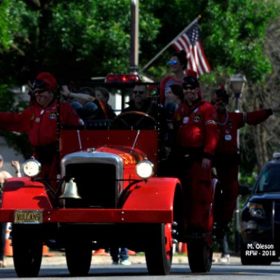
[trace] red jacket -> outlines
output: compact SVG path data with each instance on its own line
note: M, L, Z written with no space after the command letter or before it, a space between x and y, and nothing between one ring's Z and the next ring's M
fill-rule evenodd
M27 134L30 142L32 146L42 146L51 144L55 143L57 136L56 134L57 130L56 114L57 108L57 102L53 101L48 107L44 109L35 103L26 108L23 112L19 113L11 112L0 112L0 129L11 131L23 132ZM78 116L72 107L67 103L62 102L60 105L60 117L62 125L71 126L77 126L80 124L80 120Z
M261 110L247 113L237 112L227 112L224 114L218 113L218 119L217 123L220 131L220 135L217 150L217 155L223 155L221 156L229 155L233 155L237 154L238 150L237 143L237 132L239 128L243 127L246 123L252 125L256 125L266 120L272 113L272 109Z
M195 107L190 108L186 103L182 103L179 107L175 114L175 121L179 126L177 136L177 142L178 146L183 148L190 149L198 149L202 151L206 157L211 157L214 155L218 141L219 136L216 121L216 111L214 106L208 102L204 101L200 101Z

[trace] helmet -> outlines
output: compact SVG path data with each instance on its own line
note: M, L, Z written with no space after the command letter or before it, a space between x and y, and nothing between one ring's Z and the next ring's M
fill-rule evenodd
M186 75L183 80L183 88L198 88L199 86L199 82L197 78L197 73L192 70L188 70Z
M215 93L218 99L222 100L222 102L225 102L223 103L228 104L229 100L229 96L226 91L223 85L221 85L220 88L216 89Z
M32 88L33 90L37 89L42 90L47 90L52 91L56 90L57 86L57 82L55 78L51 73L47 72L42 72L37 75L35 80L33 83Z
M201 94L199 82L197 77L197 73L194 71L190 69L187 72L187 73L183 80L183 89L199 89L197 90L197 94L198 96L197 101L201 100L202 96Z

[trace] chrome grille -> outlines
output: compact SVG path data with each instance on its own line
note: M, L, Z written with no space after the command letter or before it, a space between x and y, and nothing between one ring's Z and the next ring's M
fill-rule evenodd
M105 208L112 208L116 207L117 195L118 195L116 175L116 169L115 165L106 163L98 163L86 162L88 163L67 164L65 174L67 179L74 178L78 188L78 192L82 199L80 200L76 200L74 204L76 208L77 207L82 207Z

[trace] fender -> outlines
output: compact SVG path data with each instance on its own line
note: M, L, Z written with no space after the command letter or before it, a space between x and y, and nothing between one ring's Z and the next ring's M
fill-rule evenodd
M2 209L17 209L15 210L24 209L37 210L41 209L48 210L53 208L50 201L44 184L40 182L35 181L31 181L29 177L22 177L18 178L11 178L6 181L4 185L3 191L2 202Z
M176 189L181 185L179 180L175 178L164 178L154 177L156 178L151 178L146 181L142 181L134 185L127 197L122 208L122 209L126 210L131 209L131 210L135 209L142 210L173 210L173 206L175 193Z

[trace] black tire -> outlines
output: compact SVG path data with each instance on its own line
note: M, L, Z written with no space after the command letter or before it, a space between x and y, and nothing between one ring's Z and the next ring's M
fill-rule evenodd
M71 276L87 276L90 269L92 256L92 243L90 240L86 239L81 240L77 240L77 238L73 238L73 239L67 241L65 245L65 250L67 266Z
M192 240L187 243L188 249L188 256L189 266L192 272L195 273L202 273L209 272L211 268L212 264L212 262L213 250L205 240Z
M140 111L128 111L122 113L116 117L112 123L111 128L116 129L130 129L134 130L143 129L155 129L156 125L156 122L154 118L148 114Z
M15 225L15 223L12 227L12 235L13 257L14 266L18 277L37 277L39 273L42 259L42 255L43 241L39 238L40 234L39 233L31 229L35 228L31 226L29 227L25 225Z
M150 238L150 242L151 242L145 251L145 255L147 267L148 271L150 275L168 275L170 272L172 261L173 254L172 247L173 242L172 237L172 228L171 224L159 224L154 227L151 233Z

